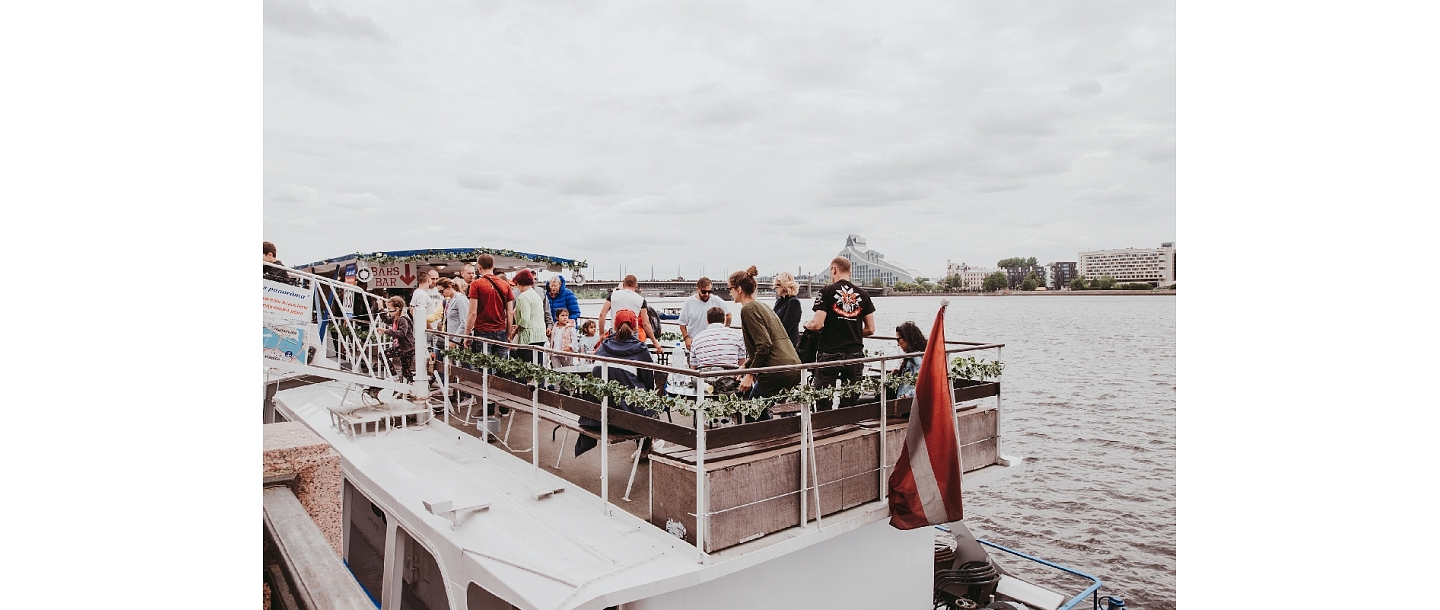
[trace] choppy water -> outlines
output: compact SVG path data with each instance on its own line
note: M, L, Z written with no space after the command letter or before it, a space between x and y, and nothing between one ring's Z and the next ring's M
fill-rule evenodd
M1097 576L1106 582L1102 593L1126 598L1127 607L1166 610L1175 608L1175 495L1176 296L1119 296L1017 295L998 297L953 297L946 318L947 339L1005 343L1002 357L1007 366L1002 382L1002 449L1006 455L1023 458L1024 471L965 491L966 524L981 538ZM941 298L927 297L876 298L877 334L892 336L896 325L911 319L928 334ZM1031 564L992 552L1006 568L1067 593L1079 592L1089 582L1029 568ZM597 304L584 308L592 316Z

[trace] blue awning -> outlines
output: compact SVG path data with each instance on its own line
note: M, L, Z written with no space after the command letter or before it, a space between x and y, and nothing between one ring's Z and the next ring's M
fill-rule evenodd
M511 250L481 247L402 250L395 251L359 252L291 267L297 269L311 269L346 263L358 260L383 262L399 260L412 262L427 261L439 261L472 262L482 254L490 254L497 259L497 268L501 268L503 259L512 259L502 266L510 267L525 266L529 263L573 269L586 268L586 261Z

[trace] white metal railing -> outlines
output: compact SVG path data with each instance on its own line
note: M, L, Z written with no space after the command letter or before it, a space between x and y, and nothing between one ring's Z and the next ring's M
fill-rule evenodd
M407 385L399 377L397 368L385 353L393 338L378 331L387 324L381 314L385 306L379 298L354 285L316 275L266 263L291 279L291 283L279 286L267 277L265 283L267 294L280 291L302 295L308 304L303 321L304 348L291 359L267 357L263 360L268 377L288 373L315 375L353 384L360 384L424 398L428 393L425 364L429 354L424 342L424 312L411 312L416 343L415 382ZM297 329L283 328L288 333Z
M383 301L354 285L266 263L290 277L293 283L276 286L267 278L265 290L278 289L304 300L308 294L309 308L303 318L304 328L317 330L321 336L305 343L316 348L313 358L304 348L290 360L265 357L266 374L277 371L315 375L353 384L384 388L425 401L429 396L428 362L430 350L426 340L425 312L411 311L415 342L414 383L406 385L385 353L391 337L375 332L386 323L381 316ZM822 526L821 487L877 472L879 502L887 502L887 469L891 464L885 441L888 416L887 362L924 354L919 352L794 365L702 372L685 368L555 350L547 346L517 344L492 339L434 331L430 333L452 341L478 343L487 354L495 347L531 351L533 364L540 365L548 360L547 355L561 355L600 367L602 381L609 381L612 364L696 379L695 408L696 524L695 545L700 563L709 562L705 539L711 517L740 507L712 511L708 505L705 464L707 431L715 422L705 415L704 379L795 370L802 371L802 385L813 369L859 364L879 366L880 387L878 394L879 450L878 467L820 484L812 418L816 404L802 404L798 414L800 433L795 442L800 455L799 490L745 504L753 504L799 493L799 527L809 527L809 503L812 492L816 508L814 521L818 530ZM608 480L610 411L609 396L601 397L600 420L601 499L605 515L612 514ZM539 477L540 382L531 389L531 448L512 453L531 452L533 477ZM490 402L490 369L480 366L482 382L480 404L482 417L471 423L468 415L461 421L480 428L484 447L489 451L488 406ZM459 416L458 408L449 401L455 363L448 357L443 360L443 375L439 375L447 425L453 411ZM995 349L997 362L1003 344L945 341L947 358L957 353ZM871 341L894 338L868 336Z
M924 354L919 352L796 365L703 372L672 366L558 351L545 346L516 344L475 336L466 336L440 332L436 333L451 340L479 343L486 354L494 347L531 351L533 364L542 364L544 355L559 354L600 366L602 380L608 381L611 364L639 368L674 375L689 375L701 380L714 377L797 369L803 371L849 364L878 364L881 384L878 394L879 459L876 467L829 482L820 483L812 415L817 409L814 403L802 405L798 414L801 432L796 442L800 455L800 489L713 512L708 505L705 470L707 430L714 422L703 414L704 393L697 390L695 426L696 506L693 515L696 519L695 546L700 563L708 563L710 554L705 551L709 520L715 515L758 503L797 494L800 502L798 525L804 529L813 520L817 530L823 527L823 509L820 505L822 487L865 475L877 475L878 502L887 502L887 471L893 465L885 443L889 403L885 384L890 373L885 366L887 362ZM612 504L609 491L609 396L601 397L600 454L600 492L604 514L610 515ZM541 468L538 447L540 382L535 382L531 392L531 449L509 451L513 453L531 452L532 476L538 478ZM489 451L489 432L484 423L490 398L489 369L478 367L482 377L481 418L471 423L466 416L462 421L480 428L485 448ZM946 355L995 349L997 362L1002 344L947 341ZM448 382L454 362L448 357L443 361L447 424L451 411ZM816 509L814 519L809 516L809 503L812 496ZM832 407L838 407L840 398L836 395ZM885 340L889 337L871 337L866 340ZM996 405L998 409L1000 397L997 392ZM802 375L802 385L809 381Z

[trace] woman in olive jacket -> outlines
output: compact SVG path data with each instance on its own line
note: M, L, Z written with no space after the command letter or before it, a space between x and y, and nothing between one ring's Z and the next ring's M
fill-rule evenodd
M780 320L773 311L755 300L757 268L752 265L749 269L731 274L728 280L730 291L734 302L741 305L742 332L748 358L744 368L755 368L786 365L796 365L801 363L794 346ZM746 375L741 379L740 388L742 394L748 391L751 398L771 397L799 384L801 375L799 369L788 371ZM768 413L760 419L767 419Z

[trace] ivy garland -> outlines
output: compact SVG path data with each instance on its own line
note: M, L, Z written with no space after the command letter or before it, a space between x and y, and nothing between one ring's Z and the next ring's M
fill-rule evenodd
M588 267L587 261L568 261L548 256L527 254L507 249L483 248L476 248L467 253L448 252L439 250L428 250L415 255L401 256L390 256L377 253L355 253L356 259L382 264L424 261L431 259L441 258L455 260L473 260L484 254L514 258L548 264L556 264L572 270L579 270Z
M695 400L683 397L665 396L639 388L626 387L615 381L604 381L594 377L556 371L530 362L460 349L449 349L442 352L443 356L481 368L492 369L506 376L524 381L559 387L565 390L620 402L654 412L671 411L685 417L693 416L697 404ZM866 378L837 387L817 388L806 385L794 387L774 397L752 399L731 395L723 395L706 398L698 404L710 420L729 415L742 415L755 419L772 406L789 403L822 404L833 401L836 396L856 396L879 392L881 382L875 378ZM982 380L1000 377L1004 363L977 360L974 356L955 360L950 370L950 379L962 378ZM904 385L915 385L917 378L916 374L888 375L885 385L892 390Z

